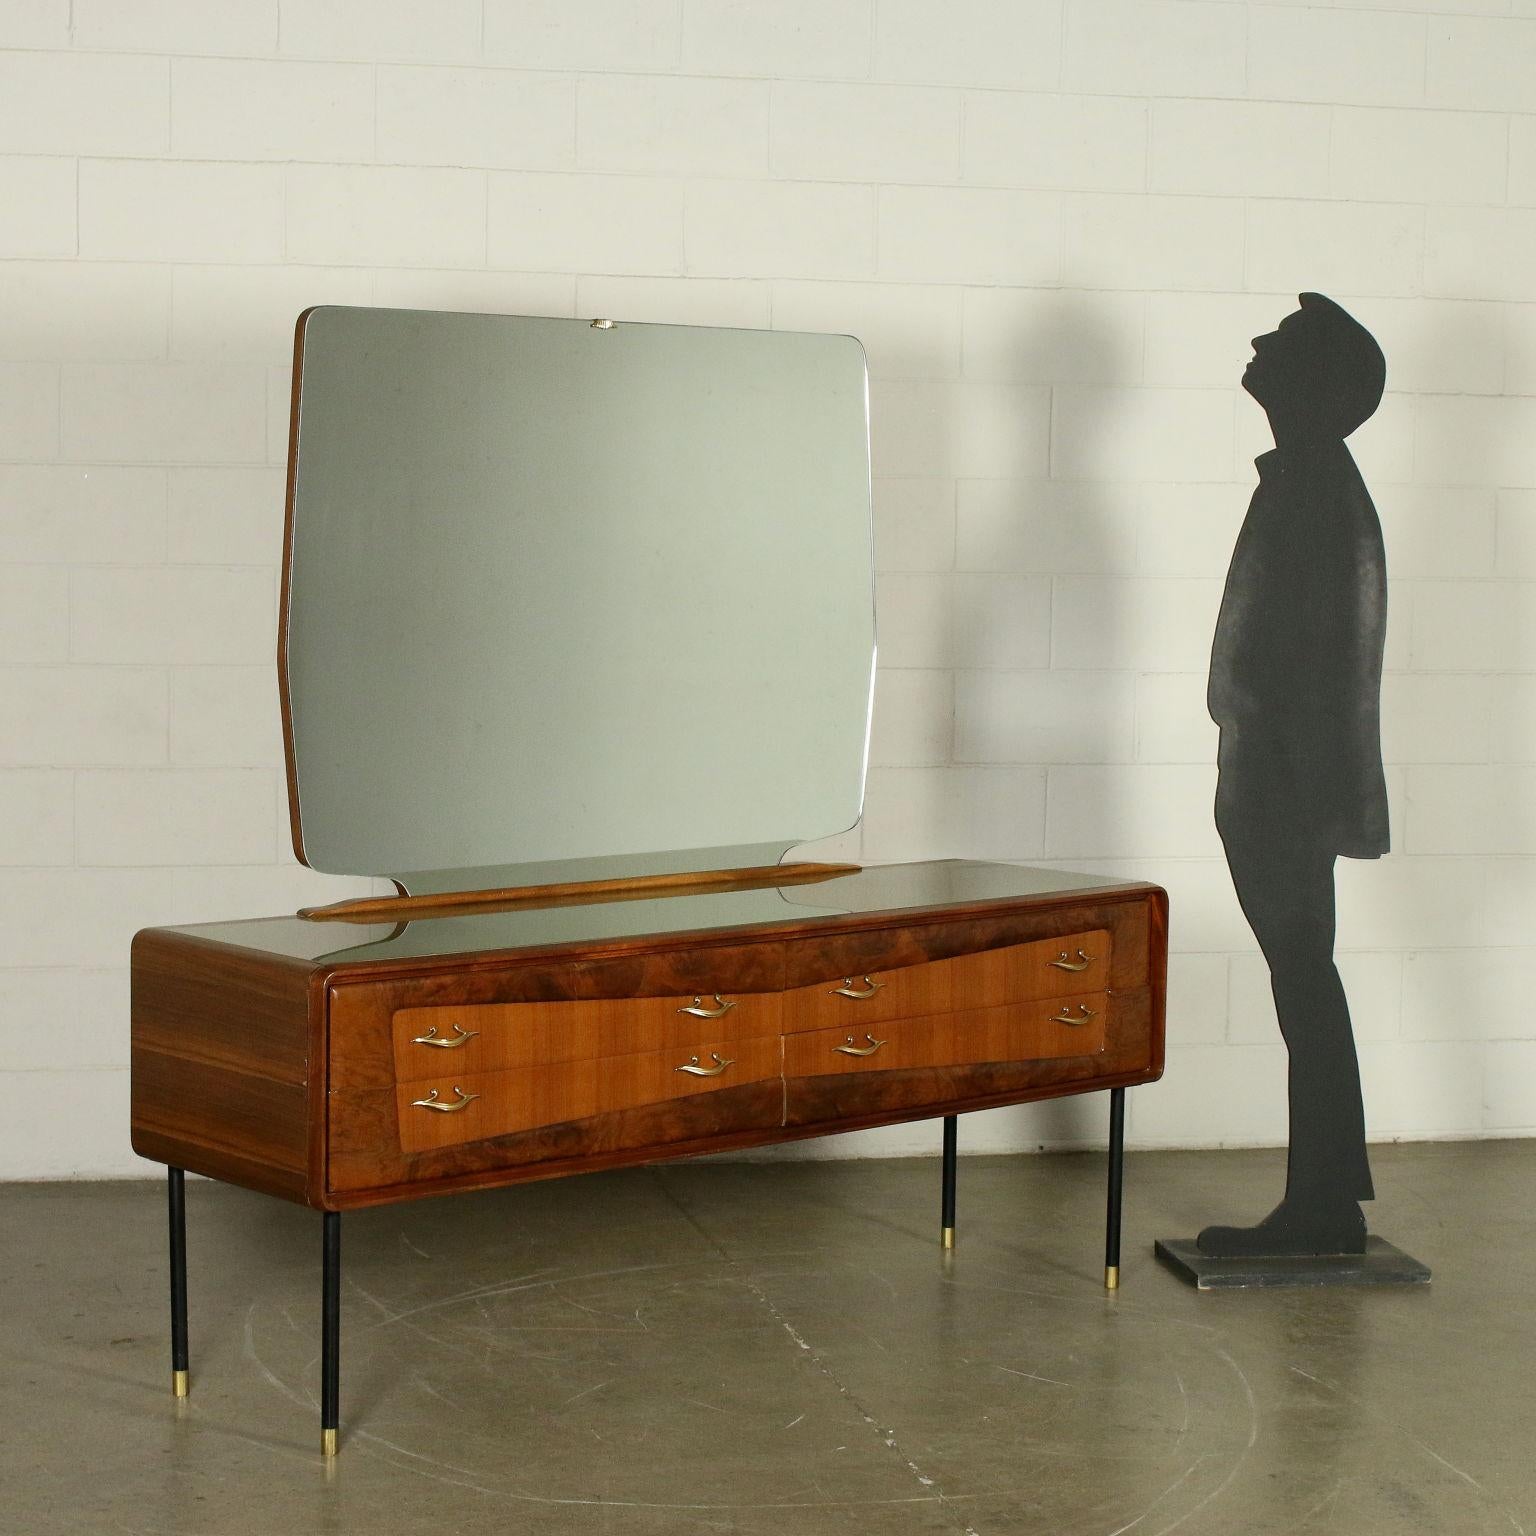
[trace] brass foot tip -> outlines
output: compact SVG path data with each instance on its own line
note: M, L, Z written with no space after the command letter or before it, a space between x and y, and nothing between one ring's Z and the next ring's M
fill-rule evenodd
M185 1399L189 1393L189 1374L187 1370L173 1370L173 1396L178 1399Z
M1119 1289L1119 1266L1106 1266L1104 1281L1106 1290L1113 1291Z
M323 1428L322 1433L322 1455L327 1458L334 1458L337 1454L337 1436L338 1432L336 1428Z
M941 1239L943 1249L952 1251L955 1247L955 1227L943 1227Z

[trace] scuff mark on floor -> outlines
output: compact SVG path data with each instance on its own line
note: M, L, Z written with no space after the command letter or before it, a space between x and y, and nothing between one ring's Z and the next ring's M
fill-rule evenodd
M1485 1500L1506 1517L1515 1530L1525 1536L1524 1529L1514 1514L1476 1478L1452 1462L1411 1431L1376 1411L1375 1406L1348 1390L1314 1375L1293 1364L1288 1367L1292 1372L1315 1384L1325 1391L1353 1404L1374 1417L1385 1420L1387 1427L1461 1479L1478 1492Z
M941 1489L901 1447L894 1430L882 1427L841 1379L823 1355L812 1346L766 1292L761 1283L750 1274L743 1274L743 1283L764 1310L833 1388L879 1436L884 1446L895 1455L921 1488L934 1490L932 1497L951 1514ZM725 1263L737 1263L722 1244L698 1222L691 1212L679 1201L663 1179L661 1183L663 1194Z
M578 1401L595 1393L612 1384L612 1377L582 1390L567 1399L558 1406L563 1409Z
M1058 1386L1070 1389L1073 1384L1036 1373L1023 1371L998 1364L994 1368L998 1370L1025 1379Z
M1166 1499L1187 1481L1191 1475L1211 1458L1201 1455L1196 1457L1173 1482L1167 1485L1136 1517L1107 1534L1107 1536L1121 1536L1137 1527Z
M301 1393L288 1385L269 1368L258 1351L255 1340L255 1320L260 1303L252 1303L247 1310L243 1330L243 1355L267 1382L291 1402L306 1409L314 1409L318 1407L313 1398Z
M1256 1398L1251 1383L1239 1364L1227 1351L1219 1349L1215 1352L1222 1358L1236 1375L1243 1389L1249 1413L1249 1433L1245 1444L1222 1480L1197 1503L1171 1523L1160 1528L1155 1536L1165 1536L1185 1524L1203 1509L1220 1497L1237 1477L1259 1437L1260 1417Z

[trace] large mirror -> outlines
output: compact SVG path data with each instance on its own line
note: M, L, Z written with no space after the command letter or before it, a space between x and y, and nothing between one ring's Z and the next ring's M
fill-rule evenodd
M323 306L299 320L280 663L295 847L305 862L326 872L394 876L411 891L474 886L491 867L532 880L724 867L776 859L788 846L848 829L861 813L874 663L867 389L863 348L846 336Z

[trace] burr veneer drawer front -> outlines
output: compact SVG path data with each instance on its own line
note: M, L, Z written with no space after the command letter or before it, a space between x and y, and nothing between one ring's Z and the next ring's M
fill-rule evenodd
M862 1028L888 1020L926 1017L956 1010L970 1010L1103 991L1110 973L1111 934L1101 929L1055 939L1012 945L899 968L847 975L792 989L785 994L784 1028L787 1033L837 1027Z
M846 1073L1028 1061L1095 1055L1104 1051L1107 999L1104 993L1077 994L1073 997L961 1011L927 1018L894 1021L866 1029L805 1031L784 1037L784 1073L789 1079Z
M701 1043L779 1035L783 1002L780 993L733 993L722 991L661 997L406 1008L394 1012L392 1026L396 1081L413 1082L454 1073L495 1071L562 1062L625 1056L650 1050L693 1047Z
M777 1035L738 1040L716 1039L693 1048L637 1053L600 1059L571 1060L502 1071L462 1074L446 1072L428 1082L401 1083L395 1090L400 1150L418 1153L606 1115L780 1077L781 1045Z

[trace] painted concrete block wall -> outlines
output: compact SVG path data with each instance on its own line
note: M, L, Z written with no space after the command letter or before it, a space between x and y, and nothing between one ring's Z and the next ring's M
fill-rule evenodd
M874 862L962 855L1123 872L1167 884L1174 911L1168 1078L1132 1098L1131 1136L1139 1146L1277 1141L1284 1135L1283 1070L1263 969L1235 904L1210 820L1215 734L1203 711L1204 668L1226 563L1267 438L1259 411L1236 388L1252 335L1275 324L1302 287L1330 291L1379 335L1390 362L1389 396L1355 446L1383 516L1393 580L1384 715L1396 852L1382 863L1340 865L1340 953L1361 1040L1371 1132L1380 1137L1509 1135L1536 1131L1536 957L1536 6L1524 0L1255 4L1229 0L327 0L0 0L0 1073L0 1176L134 1172L126 1134L127 944L140 925L275 912L354 888L295 869L286 848L272 657L291 325L304 304L355 302L856 332L871 356L882 652L867 821L840 849ZM971 1149L1092 1141L1103 1107L1091 1101L978 1117L965 1132ZM818 1144L816 1155L934 1147L936 1126Z

